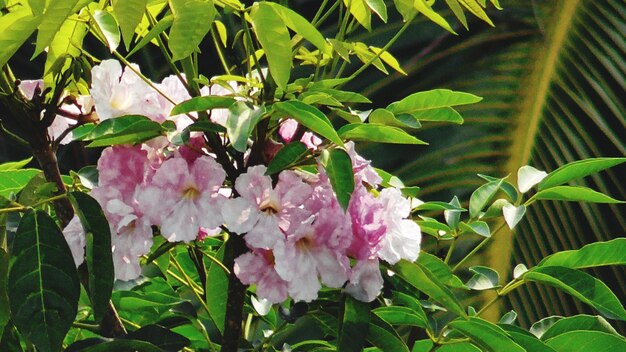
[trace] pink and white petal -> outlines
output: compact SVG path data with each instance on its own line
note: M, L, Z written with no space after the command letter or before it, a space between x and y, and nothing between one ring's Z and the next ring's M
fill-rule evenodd
M137 192L137 200L141 213L145 215L153 225L161 225L176 204L177 198L176 192L171 188L166 188L155 186L148 186Z
M75 214L72 219L68 224L63 230L63 234L67 243L70 248L74 262L77 267L84 262L85 247L84 249L86 243L85 232L79 219Z
M256 224L244 237L247 244L252 247L257 248L267 248L272 249L277 242L284 240L285 236L280 229L278 225L278 219L273 215L264 213L260 213Z
M352 268L352 272L350 276L350 281L344 290L356 299L365 302L371 302L379 295L383 285L383 280L380 272L378 260L376 259L358 261L356 265Z
M238 177L235 184L235 188L240 195L242 197L252 202L258 206L266 199L269 198L272 187L272 182L270 177L265 175L266 167L262 165L259 165L248 168L247 172Z
M191 201L183 199L175 205L173 210L161 221L161 233L170 242L182 241L187 242L193 241L196 237L200 226L198 219L199 214L196 205Z
M226 175L222 167L214 159L207 156L202 156L195 160L191 169L191 174L198 190L205 192L217 192L223 183Z
M202 193L195 202L198 210L199 217L198 221L201 227L213 229L223 225L222 206L227 199L221 195L213 196L207 193Z
M315 253L314 259L316 263L317 271L321 278L322 283L328 287L337 288L342 287L348 278L349 268L349 262L348 258L327 248L318 248Z
M231 232L243 234L251 230L259 219L260 213L256 205L253 204L246 199L242 198L235 198L233 199L228 199L224 201L221 207L221 212L224 224Z
M403 219L393 230L388 232L381 242L381 246L378 253L379 258L384 260L392 265L403 259L413 262L417 259L420 250L421 234L420 228L413 220Z

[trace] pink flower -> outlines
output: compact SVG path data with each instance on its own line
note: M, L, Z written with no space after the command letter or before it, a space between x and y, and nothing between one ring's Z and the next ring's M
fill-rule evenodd
M97 165L99 175L98 186L111 186L120 191L123 195L127 203L130 203L129 199L134 195L136 187L144 182L148 171L148 153L139 146L113 146L105 149L102 153Z
M279 134L285 143L289 144L293 139L299 126L298 122L293 119L287 119L281 123L279 130ZM303 133L302 138L301 136L300 141L306 145L309 149L316 150L318 146L322 143L322 140L314 134L308 131Z
M225 172L217 162L208 156L201 156L191 163L180 157L176 157L166 160L155 173L149 185L141 190L138 195L139 208L148 218L152 224L160 225L162 235L170 241L183 241L188 242L195 239L200 228L218 228L222 223L219 203L222 198L217 193L225 178Z
M134 114L152 117L157 116L161 113L159 107L157 100L157 93L145 82L130 69L123 69L118 61L114 60L104 60L99 65L92 67L92 82L90 92L95 101L95 107L100 119L103 120L121 116ZM132 66L137 70L137 66Z
M235 188L241 197L230 199L222 206L223 221L230 231L241 234L246 233L245 240L253 248L273 248L276 242L284 239L284 231L289 232L302 221L310 215L301 206L311 193L311 187L303 182L295 173L288 171L281 172L276 188L272 188L272 182L270 177L264 175L267 167L259 165L249 168L247 173L241 175L236 179Z
M384 220L387 230L386 235L382 238L378 257L384 260L391 264L397 263L401 258L412 262L416 260L419 254L420 248L421 234L419 226L413 221L407 218L410 216L410 204L408 200L404 198L399 190L394 188L387 188L380 191L379 199L383 205Z
M244 254L235 259L234 272L242 283L247 285L256 284L256 294L260 297L268 300L273 303L279 303L287 299L288 283L281 278L276 272L274 268L274 258L271 251L262 249L258 249Z
M378 259L360 260L352 269L349 282L345 289L346 292L358 300L365 302L371 302L379 295L383 285L383 280L380 272Z
M345 143L346 149L352 160L354 174L357 182L366 182L371 186L376 187L382 183L382 179L375 169L371 166L371 162L365 159L356 153L354 142L350 141Z
M347 281L349 270L349 260L342 245L349 241L350 232L350 225L348 219L344 216L337 216L338 210L341 215L341 209L324 209L300 224L296 230L283 241L277 242L274 249L276 271L282 279L289 282L289 294L294 300L310 301L317 298L317 294L321 286L319 280L328 287L339 288Z
M387 230L384 220L384 211L383 204L367 191L363 185L357 184L353 192L348 208L348 212L352 222L352 227L353 239L347 252L357 260L374 259L380 247L380 243Z

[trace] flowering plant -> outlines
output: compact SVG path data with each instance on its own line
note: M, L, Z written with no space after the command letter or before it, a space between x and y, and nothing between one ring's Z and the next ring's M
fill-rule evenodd
M597 158L571 163L549 173L525 165L520 168L515 181L487 176L466 202L420 201L416 188L407 186L357 153L355 142L424 145L413 133L422 122L463 122L456 106L478 103L481 98L469 93L440 89L414 93L384 108L360 111L355 108L371 103L366 96L342 88L371 65L386 73L387 67L404 72L388 50L416 17L423 16L452 32L448 22L425 1L393 1L405 24L383 48L348 41L347 35L360 27L371 29L373 14L386 22L388 9L383 1L323 1L311 21L283 4L260 1L248 6L235 0L151 1L63 1L10 3L0 22L10 30L9 44L0 54L0 113L10 135L28 144L41 170L25 167L31 160L0 164L0 219L5 225L0 238L0 345L45 351L160 350L381 350L386 351L569 350L576 342L568 337L582 324L597 323L603 328L582 328L606 345L625 346L626 342L600 315L558 330L532 334L513 324L515 311L504 314L498 324L480 316L501 297L529 281L558 287L596 309L605 318L626 320L624 306L604 283L578 269L626 263L623 239L591 244L576 251L556 253L532 268L517 266L509 283L500 286L498 272L483 266L470 266L471 277L465 282L456 274L470 258L503 228L513 229L523 218L527 208L539 200L621 203L605 194L566 183L623 163L625 158ZM42 80L18 80L6 62L36 29L35 57L46 50L46 72ZM103 148L96 165L61 176L55 154L59 145L73 142ZM156 83L126 58L153 45L159 50L173 74ZM220 61L222 73L211 78L203 76L200 49L209 40ZM490 24L483 1L446 1L458 17L464 8ZM471 290L497 293L477 311L460 298ZM458 237L483 238L472 250L453 260ZM100 60L82 46L87 39L103 44L114 58ZM339 30L333 38L321 33L318 26L339 11ZM419 250L426 237L447 247L443 257Z

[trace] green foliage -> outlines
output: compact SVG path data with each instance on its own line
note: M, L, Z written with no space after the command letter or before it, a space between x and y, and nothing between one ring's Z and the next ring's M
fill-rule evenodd
M211 28L214 19L217 13L213 1L196 0L192 1L187 1L177 0L169 2L174 17L171 29L169 33L170 39L168 43L170 51L172 52L172 60L176 61L184 59L191 55Z
M350 157L347 152L341 149L335 149L323 152L321 162L325 169L332 187L335 192L338 202L345 211L348 207L352 193L355 187L354 175L352 169L352 163Z

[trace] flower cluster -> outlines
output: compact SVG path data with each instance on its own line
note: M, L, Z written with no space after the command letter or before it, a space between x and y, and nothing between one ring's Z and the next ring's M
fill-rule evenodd
M101 205L110 224L116 279L129 280L140 277L139 257L148 253L152 244L153 226L159 227L161 235L169 241L193 241L209 235L219 235L223 229L243 237L250 251L235 259L235 273L244 284L256 285L256 295L273 303L281 302L289 297L299 301L315 300L321 287L342 288L359 300L371 301L381 292L383 281L379 267L379 259L393 264L402 259L416 261L420 248L421 230L409 217L411 210L410 203L397 188L381 188L382 180L370 163L357 154L352 143L345 144L352 161L356 184L347 209L342 209L323 167L319 164L317 173L290 170L282 171L274 181L263 164L244 168L230 187L225 181L227 175L201 136L191 138L188 146L175 146L163 136L137 146L116 146L105 149L98 163L99 183L90 193ZM98 117L102 120L130 114L144 115L158 122L172 120L180 130L193 122L192 115L168 116L174 105L191 98L178 77L168 77L158 84L148 84L131 70L122 68L116 61L108 60L93 68L91 94ZM82 261L84 240L76 219L64 231L78 265ZM283 142L288 143L298 127L294 120L285 119L280 132ZM308 131L302 138L311 149L319 148L322 141ZM214 113L214 122L223 124L223 116Z

